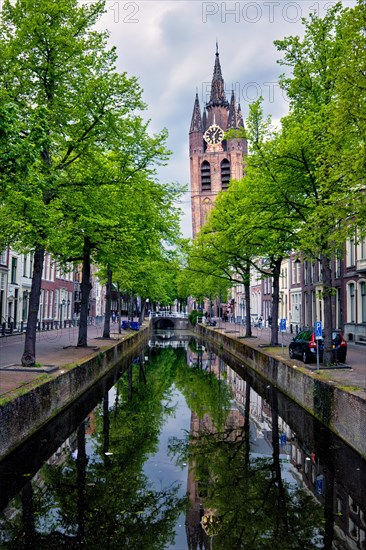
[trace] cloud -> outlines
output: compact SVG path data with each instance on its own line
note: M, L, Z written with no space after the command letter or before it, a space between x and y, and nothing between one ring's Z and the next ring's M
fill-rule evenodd
M118 55L118 69L138 77L144 92L143 97L148 106L145 118L151 118L152 131L158 131L165 127L169 130L168 146L174 153L168 164L159 171L162 181L176 181L185 185L189 180L188 135L196 89L198 88L202 108L212 77L217 39L219 44L220 60L227 93L230 97L232 86L242 107L244 117L248 115L249 104L261 94L264 99L265 114L272 114L275 122L287 113L288 103L278 85L278 79L284 68L276 64L280 56L272 41L291 35L303 34L301 19L316 9L322 16L333 2L316 2L305 0L295 2L282 0L254 2L215 2L160 0L121 1L111 0L106 5L106 13L98 26L110 30L110 43L116 46ZM190 235L191 229L189 194L184 197L184 213L182 228L185 235Z

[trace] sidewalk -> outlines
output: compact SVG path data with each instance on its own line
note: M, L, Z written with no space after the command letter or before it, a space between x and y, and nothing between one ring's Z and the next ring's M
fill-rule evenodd
M316 363L305 364L300 360L289 358L288 349L288 345L296 335L288 333L279 333L278 340L280 345L278 349L270 346L270 328L264 328L252 327L252 337L247 339L245 336L245 325L215 319L217 324L216 327L207 327L217 331L222 331L227 334L240 339L257 348L268 348L267 350L270 354L282 357L289 361L296 366L301 366L313 371L317 369ZM321 372L330 381L336 382L344 387L359 387L366 400L366 346L353 343L354 342L347 342L347 359L346 364L342 369L342 365L331 369L322 369L322 364L320 364ZM284 346L282 352L282 337Z
M102 339L103 325L93 326L88 326L88 348L76 348L78 333L78 328L67 328L37 333L36 360L43 365L51 365L59 367L74 363L95 353L98 348L110 344L113 339L124 338L131 331L122 331L122 335L118 335L118 324L111 323L111 339ZM11 395L21 387L30 387L36 381L45 374L45 370L35 369L31 371L27 369L9 370L9 366L16 364L19 365L24 343L24 334L0 337L0 397L6 397ZM330 382L334 381L346 387L360 388L362 394L366 400L366 346L359 345L348 343L347 368L325 369L321 371ZM257 348L268 348L267 352L290 361L288 354L288 345L294 335L283 333L284 348L280 347L275 349L270 346L270 329L253 327L253 337L245 339L245 326L217 320L217 326L211 329L216 331L221 330L235 338L239 338ZM305 364L301 361L292 359L291 363L296 366L306 367L311 371L316 370L316 364ZM279 343L282 344L282 333L279 333ZM57 370L50 374L55 376L61 371Z
M97 326L93 325L88 326L88 348L77 348L78 331L77 327L38 332L36 344L36 361L42 365L53 366L57 369L42 369L38 368L28 369L18 368L23 350L25 334L18 334L0 338L0 397L6 398L21 387L25 390L27 386L31 387L36 382L47 372L55 376L60 372L58 368L69 364L76 363L80 360L92 355L102 346L106 346L115 340L124 338L131 331L123 331L119 336L117 323L111 323L111 339L102 339L103 324Z

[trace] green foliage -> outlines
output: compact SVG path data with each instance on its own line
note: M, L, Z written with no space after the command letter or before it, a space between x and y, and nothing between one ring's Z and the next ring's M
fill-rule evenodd
M195 475L196 498L205 511L211 511L215 518L215 535L211 542L213 548L243 548L265 550L302 548L313 549L313 537L322 524L322 508L309 493L282 479L279 451L268 457L251 454L249 419L237 416L237 411L230 408L231 392L224 382L202 368L187 366L185 350L165 349L158 351L152 350L147 364L143 359L120 366L128 369L116 384L112 392L105 391L103 401L88 417L62 447L57 461L51 459L23 489L22 498L17 497L9 504L13 514L2 515L1 520L6 539L2 545L11 548L27 548L31 541L34 548L82 546L100 548L128 548L159 550L173 544L174 528L180 513L187 512L187 500L179 496L177 484L154 484L149 480L147 463L158 449L159 436L163 423L177 413L174 403L176 387L183 393L192 411L192 433L180 439L171 438L169 442L170 454L175 456L177 464L189 463L189 476ZM274 424L276 417L274 412L272 418L273 447L278 449L278 430Z
M203 419L204 415L209 415L215 427L219 431L223 429L226 420L230 411L231 401L231 390L223 380L219 380L213 372L208 372L199 367L192 367L188 369L186 365L177 370L176 381L177 388L182 392L190 409L196 414L199 419Z
M72 437L72 447L64 446L62 460L48 463L41 471L38 478L42 483L33 483L33 495L34 533L25 532L21 513L6 521L7 547L26 548L32 536L36 548L56 548L75 546L83 546L93 548L125 548L158 550L173 544L175 524L179 515L186 508L186 498L178 495L179 483L153 484L143 469L148 458L157 451L160 430L163 424L176 411L171 403L172 385L178 364L184 361L184 355L178 358L173 350L165 349L158 357L150 357L145 383L140 379L139 364L133 365L131 393L127 373L116 383L114 403L108 402L108 391L102 403ZM14 507L20 506L21 502L12 502Z
M167 130L153 135L139 113L146 107L141 98L142 92L136 78L116 72L116 51L107 47L108 33L95 31L95 25L104 11L104 1L81 5L75 0L42 0L38 1L18 0L15 5L8 1L4 2L0 27L0 46L2 53L0 64L0 159L3 169L0 175L0 235L6 235L5 242L22 251L40 250L40 263L45 249L63 263L90 259L102 266L108 263L114 271L127 257L139 274L133 284L139 292L165 294L167 302L174 295L172 277L151 290L141 289L141 272L148 269L147 260L160 260L159 266L151 270L156 274L160 270L166 272L167 249L177 239L179 212L176 203L182 189L172 185L160 185L156 180L156 167L165 163L170 155L166 148ZM38 311L40 287L33 277L30 311ZM34 330L36 318L30 316L27 325L26 348L32 347L28 331ZM82 313L88 300L87 281L83 286ZM84 332L82 340L86 342L86 328ZM134 274L130 268L128 280Z
M188 317L189 321L194 327L197 323L197 318L202 318L203 316L203 311L193 310L189 313Z
M270 118L264 119L260 100L251 105L246 134L250 142L250 151L246 159L245 176L241 182L232 181L228 190L217 195L214 208L192 247L187 268L191 272L190 285L198 289L194 294L209 296L211 277L241 282L249 278L248 262L264 277L273 277L272 332L272 345L277 343L278 280L281 261L296 250L304 260L320 260L323 277L324 325L333 328L331 296L332 292L332 260L341 254L347 238L362 238L366 231L365 171L366 145L366 89L364 76L366 71L365 2L360 0L354 8L343 8L339 3L329 9L324 17L313 15L304 21L304 37L292 36L274 42L282 57L280 63L288 69L279 82L290 100L290 113L281 120L281 129L273 129ZM325 347L331 349L330 340Z
M313 16L305 22L305 34L302 40L297 37L289 37L274 43L284 55L281 63L292 68L292 75L282 78L281 83L291 101L291 114L283 120L283 142L282 157L290 160L291 164L296 167L297 203L302 219L302 225L298 236L300 241L299 248L309 257L338 254L348 236L353 236L356 229L365 227L364 208L364 188L365 166L361 158L365 158L365 134L366 130L365 105L366 89L359 76L365 68L365 36L364 32L365 2L360 2L353 8L343 8L338 4L330 9L323 18ZM349 163L352 157L352 170ZM303 208L299 207L302 200Z
M271 457L252 457L248 463L248 440L244 433L246 428L234 427L214 434L204 430L200 433L191 435L189 449L189 460L194 466L198 487L198 492L203 502L204 509L211 510L216 519L215 536L213 540L213 548L242 548L268 550L285 548L290 549L300 547L309 550L313 548L313 537L321 525L322 514L320 505L315 503L314 499L302 489L294 488L275 475L276 468L275 459Z

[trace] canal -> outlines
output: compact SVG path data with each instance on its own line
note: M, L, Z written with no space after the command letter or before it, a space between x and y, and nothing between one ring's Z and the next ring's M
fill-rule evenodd
M220 349L215 349L185 333L162 332L153 334L148 347L143 349L108 375L81 398L0 463L0 548L48 549L69 548L150 550L167 549L216 549L223 550L250 549L366 549L366 465L364 460L307 413Z

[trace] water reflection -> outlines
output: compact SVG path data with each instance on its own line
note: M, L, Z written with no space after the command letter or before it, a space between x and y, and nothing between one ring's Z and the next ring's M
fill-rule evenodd
M162 339L160 334L151 339L149 350L144 350L111 374L63 415L0 465L1 500L0 539L2 548L57 548L70 547L152 549L260 549L333 548L365 548L365 494L366 468L363 460L305 412L220 350L216 350L183 334Z
M20 496L15 498L5 510L2 519L2 546L18 548L53 548L86 546L92 548L163 548L174 539L174 528L178 515L185 506L185 497L178 495L179 485L163 483L158 487L152 485L142 469L147 457L156 451L162 425L165 419L174 413L174 408L167 403L177 367L175 353L171 350L164 350L160 356L151 358L147 375L145 368L145 355L141 354L130 366L125 376L121 377L112 391L106 391L100 404L58 450L41 470L24 487Z
M235 397L224 430L220 432L201 422L198 430L192 429L187 452L197 480L191 502L200 501L199 515L210 544L204 541L204 548L366 548L366 525L365 504L366 468L365 461L317 421L246 368L221 350L212 350L202 342L195 357L190 359L188 363L212 370L212 352L217 353L214 365L218 377L225 375ZM192 540L203 540L196 523L196 534ZM264 458L269 453L271 458Z

